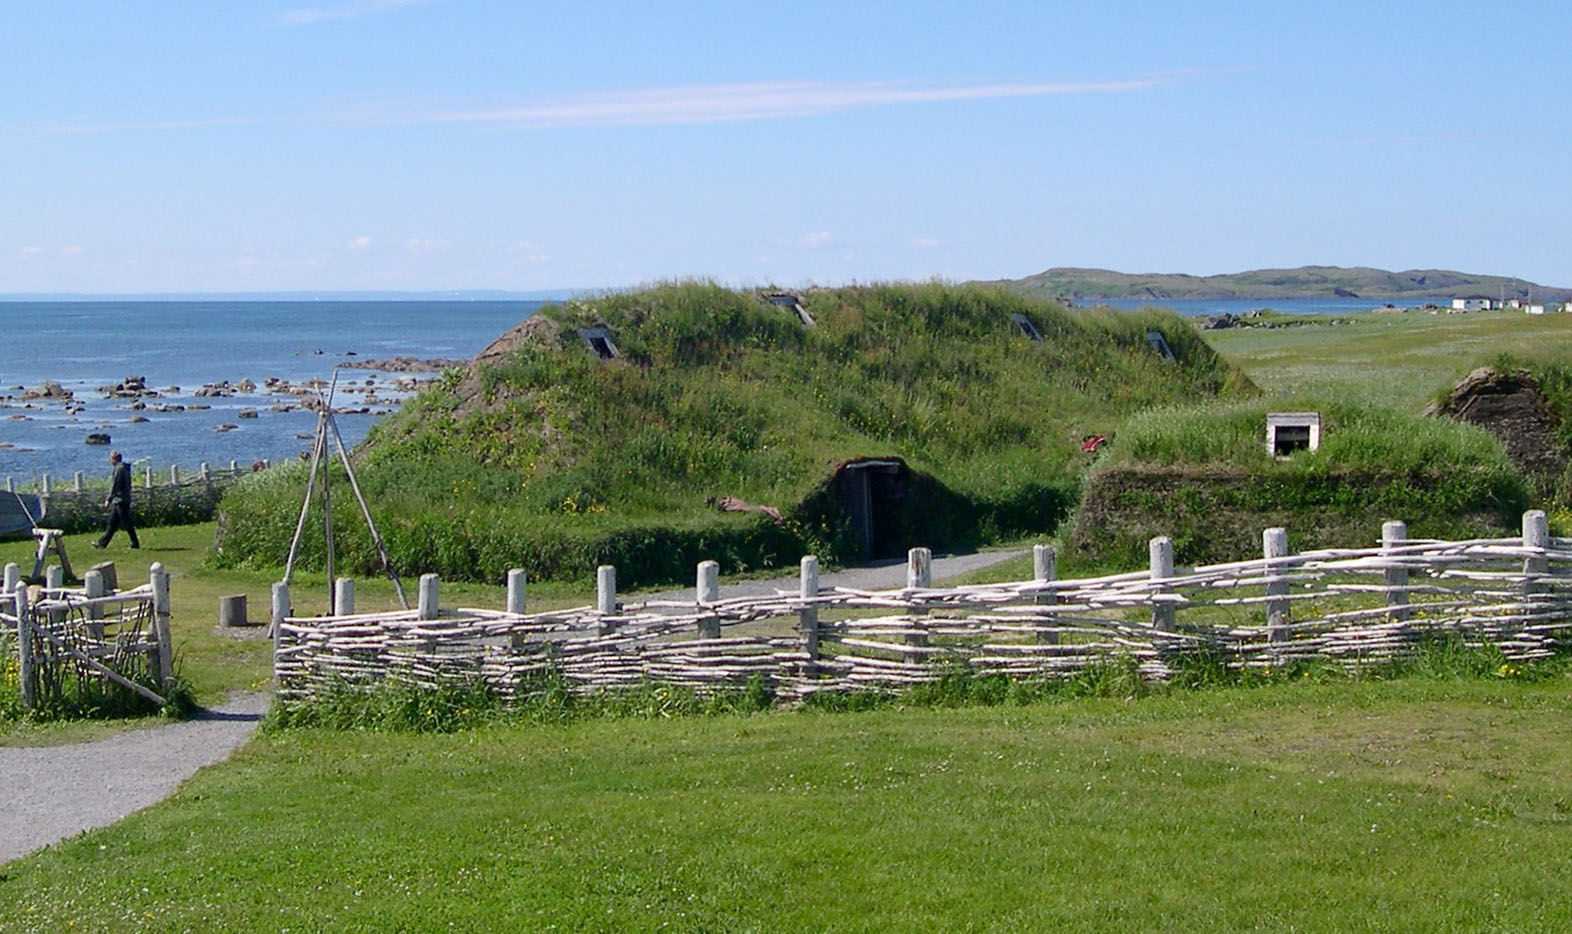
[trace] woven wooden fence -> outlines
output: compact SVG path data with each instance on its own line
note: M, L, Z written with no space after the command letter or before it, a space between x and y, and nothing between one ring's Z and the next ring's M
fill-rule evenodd
M1266 530L1261 559L1193 568L1175 568L1169 539L1152 539L1149 569L1088 579L1057 579L1052 548L1037 546L1033 579L1009 583L932 588L927 550L912 551L905 588L878 592L819 586L816 559L803 558L799 589L762 597L719 599L714 562L701 563L693 600L618 603L614 568L601 567L596 605L556 612L526 613L522 571L510 573L507 610L439 609L436 576L422 577L420 608L402 612L354 614L352 582L338 581L338 617L291 618L287 586L274 585L275 673L281 698L298 702L323 692L395 682L428 687L482 680L506 701L521 700L551 685L586 694L656 682L710 692L739 689L756 679L785 700L825 691L895 691L958 671L1023 679L1064 677L1115 658L1132 658L1147 679L1167 679L1189 654L1234 667L1268 668L1318 658L1353 667L1393 659L1438 636L1453 635L1472 647L1494 646L1511 661L1550 657L1563 646L1572 621L1572 540L1550 538L1543 511L1526 513L1522 538L1447 542L1408 540L1402 522L1386 523L1380 546L1290 553L1284 529Z
M17 683L23 707L45 707L90 693L101 697L120 691L133 693L156 705L165 706L173 680L173 652L169 624L169 578L161 564L153 564L147 584L121 591L109 590L99 570L88 571L82 588L61 587L58 567L50 568L52 581L33 589L16 579L16 565L7 565L6 599L0 599L0 636L13 647Z
M202 462L195 472L182 471L178 465L172 465L166 473L156 473L149 467L144 467L133 488L133 515L138 527L208 521L214 518L223 495L237 481L253 472L251 466L230 461L228 466L214 467ZM39 524L72 533L103 529L108 515L104 502L108 486L107 477L87 478L78 470L69 482L61 483L46 473L25 484L18 484L12 476L4 479L6 491L35 492L44 500L45 515Z

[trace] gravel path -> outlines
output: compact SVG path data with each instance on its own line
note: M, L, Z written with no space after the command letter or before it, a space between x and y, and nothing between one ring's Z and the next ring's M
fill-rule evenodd
M270 694L256 693L238 696L188 721L127 732L94 742L48 747L0 747L0 864L87 830L110 825L128 815L163 800L200 768L222 761L250 737L267 708ZM868 589L890 589L905 585L906 563L902 561L821 574L821 585ZM933 575L936 581L963 575L1025 553L1023 549L934 558ZM771 595L778 590L796 591L799 579L795 576L740 582L721 587L723 597ZM639 595L636 599L692 599L693 589Z
M907 565L904 559L887 563L820 573L821 587L839 586L854 589L872 590L898 588L905 586ZM1028 549L1012 549L963 555L935 557L932 562L932 576L936 583L994 565L1027 553ZM723 599L746 596L771 596L781 589L795 594L799 588L799 575L793 574L782 578L744 581L721 585L720 592ZM694 596L693 587L684 589L628 596L630 601L651 600L691 600Z
M64 746L0 748L0 864L90 829L111 825L130 814L163 800L200 768L223 760L252 734L270 702L268 693L240 695L187 721L152 728L133 730L97 741Z

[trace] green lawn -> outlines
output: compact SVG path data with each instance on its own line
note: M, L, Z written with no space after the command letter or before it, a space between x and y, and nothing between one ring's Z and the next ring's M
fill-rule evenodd
M296 730L262 735L225 766L204 771L168 803L7 866L0 878L0 916L11 930L176 930L1048 930L1052 929L1565 930L1572 921L1572 851L1567 850L1572 686L1561 678L1538 685L1476 680L1309 684L1005 707L597 721L550 727L497 727L445 736Z
M1530 316L1521 312L1501 311L1458 314L1411 312L1400 314L1361 314L1344 317L1341 324L1331 325L1332 316L1312 319L1315 323L1291 327L1227 329L1203 332L1207 342L1229 361L1242 368L1254 383L1270 394L1375 401L1415 415L1440 392L1450 388L1471 368L1502 352L1535 358L1549 351L1564 352L1572 340L1572 314Z

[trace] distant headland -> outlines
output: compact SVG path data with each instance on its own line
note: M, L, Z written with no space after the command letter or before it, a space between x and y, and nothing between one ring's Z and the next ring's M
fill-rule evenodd
M1496 299L1572 300L1572 288L1547 287L1519 278L1470 274L1450 270L1420 269L1395 272L1366 267L1303 266L1291 269L1264 269L1207 276L1179 274L1128 274L1104 269L1057 267L1020 279L986 282L1035 297L1075 301L1124 300L1192 300L1326 298L1435 299L1478 295Z

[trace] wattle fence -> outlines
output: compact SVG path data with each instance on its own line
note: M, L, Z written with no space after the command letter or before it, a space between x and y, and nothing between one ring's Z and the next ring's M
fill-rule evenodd
M63 587L58 566L50 567L50 580L42 587L30 588L21 581L17 564L6 565L5 599L0 599L0 642L9 642L13 649L0 663L0 669L14 670L22 705L27 708L49 707L89 697L108 698L118 692L134 694L153 704L164 707L173 686L173 650L170 628L169 576L158 562L151 566L148 583L121 591L97 569L86 572L82 588Z
M1403 522L1386 522L1380 546L1290 553L1284 529L1265 530L1262 559L1177 569L1170 539L1152 539L1149 569L1087 579L1057 579L1052 548L1037 546L1031 581L933 588L927 549L911 552L905 588L883 591L820 587L816 558L803 558L799 588L769 596L719 600L715 562L700 564L693 600L617 602L614 567L600 568L596 605L536 614L526 611L523 571L510 573L507 610L440 609L435 575L422 577L417 610L355 615L352 581L338 580L334 597L340 616L292 618L287 586L274 584L275 677L285 703L305 702L323 693L395 683L427 687L482 681L508 703L551 688L587 694L655 683L714 693L760 683L786 701L823 692L894 692L956 672L1017 678L1061 678L1114 659L1131 658L1146 679L1167 680L1188 656L1237 668L1272 668L1315 658L1354 668L1397 658L1438 637L1455 637L1471 647L1493 646L1512 662L1546 658L1565 648L1572 623L1572 539L1551 538L1543 511L1525 513L1522 537L1451 542L1408 540Z
M265 461L243 466L232 460L227 467L212 467L204 462L193 472L183 472L178 465L172 465L167 472L156 473L145 464L134 480L132 499L134 520L139 527L181 524L213 520L223 494L240 479L270 462ZM43 501L45 513L38 524L72 533L101 530L107 521L108 509L103 504L108 488L108 475L86 478L79 470L64 484L46 472L24 484L11 477L4 478L4 490L37 493Z

